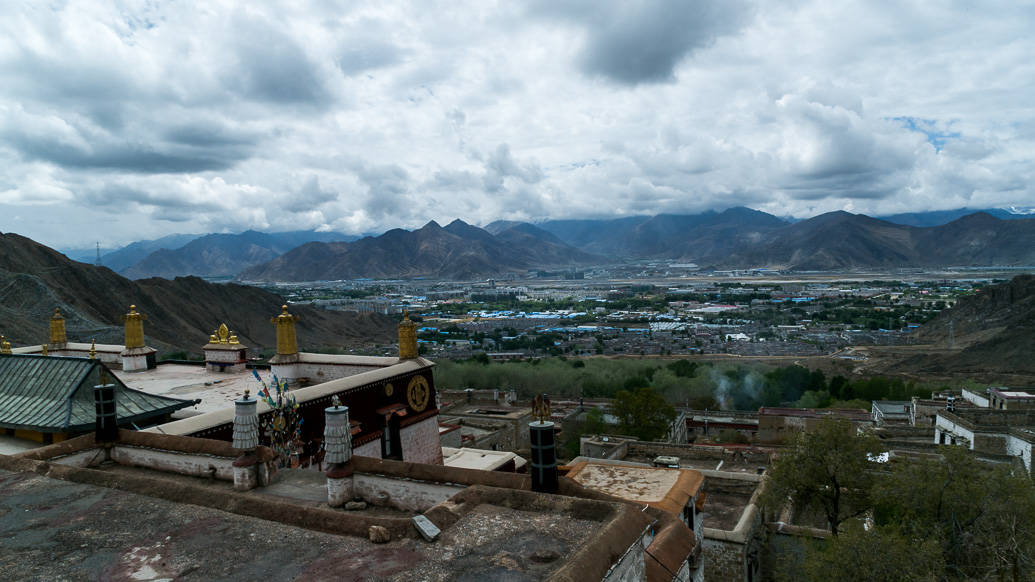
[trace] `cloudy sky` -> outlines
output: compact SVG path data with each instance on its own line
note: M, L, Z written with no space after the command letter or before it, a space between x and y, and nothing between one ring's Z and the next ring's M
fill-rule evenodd
M678 1L392 2L75 2L0 2L0 232L18 232L58 247L111 245L168 234L316 228L361 233L461 218L469 222L696 212L742 205L777 214L805 217L836 209L875 214L963 207L1035 206L1035 7L1025 2L952 2Z

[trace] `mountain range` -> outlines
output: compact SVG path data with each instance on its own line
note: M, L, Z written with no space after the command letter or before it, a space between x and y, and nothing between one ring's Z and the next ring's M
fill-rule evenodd
M176 249L162 248L153 251L130 266L120 271L123 275L133 279L160 277L168 278L184 275L194 275L206 277L232 277L247 267L267 262L307 242L320 241L326 242L348 240L347 236L340 233L307 231L298 231L275 233L264 233L251 230L238 234L211 234L196 238Z
M101 258L103 263L133 279L182 276L233 277L251 281L293 281L365 278L479 278L538 269L609 264L636 259L693 261L704 268L727 269L763 267L792 270L838 270L952 266L1035 265L1035 215L1003 210L969 212L965 209L896 215L882 219L838 211L794 222L758 211L740 207L691 215L656 215L597 220L551 220L535 224L500 220L479 228L457 219L445 227L433 221L414 231L398 229L356 240L342 234L309 231L172 236L135 243Z
M284 298L257 288L233 284L213 284L196 277L179 277L172 280L157 278L132 281L107 268L76 262L53 250L18 234L0 234L0 330L14 345L39 344L48 338L49 320L55 308L60 309L65 318L69 341L122 344L123 340L122 316L132 303L148 317L144 329L152 345L161 351L182 350L198 353L213 329L223 322L236 332L242 343L254 348L269 348L276 345L275 331L269 317L279 314ZM329 311L300 305L291 307L292 313L299 316L298 335L300 344L309 347L338 347L363 343L394 343L395 327L393 320L383 315Z
M424 277L462 279L496 275L531 268L600 262L604 259L571 247L550 234L530 224L523 223L500 229L496 235L457 219L443 227L433 221L414 231L394 229L376 237L366 237L355 242L307 243L267 263L243 270L237 278L252 281L298 281L361 278L411 278Z
M491 223L484 230L457 220L443 228L433 221L415 231L396 229L377 237L369 237L350 243L308 243L264 264L244 270L238 277L252 281L290 281L417 277L467 279L538 268L592 264L611 264L627 259L664 259L694 262L703 267L719 269L764 267L783 270L816 271L918 267L1035 265L1035 219L1002 220L980 211L936 227L914 227L841 211L790 223L768 214L742 207L697 215L665 215L607 220L548 221L539 225L502 221Z

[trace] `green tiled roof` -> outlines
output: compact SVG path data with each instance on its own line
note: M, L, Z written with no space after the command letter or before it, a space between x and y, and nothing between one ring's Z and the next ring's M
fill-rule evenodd
M24 355L0 355L0 427L33 430L44 432L79 432L92 430L96 421L93 386L103 383L115 384L116 413L119 425L127 426L192 405L193 401L148 394L127 387L99 361L84 358Z

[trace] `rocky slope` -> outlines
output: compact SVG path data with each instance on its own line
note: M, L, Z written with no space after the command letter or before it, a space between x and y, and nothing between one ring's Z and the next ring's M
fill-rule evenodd
M976 373L1035 374L1035 280L1034 275L1020 275L1006 283L987 287L972 296L961 299L953 308L944 311L919 330L918 342L949 348L951 335L954 350L949 353L910 358L895 366L896 371L939 373Z
M213 329L224 322L236 332L243 343L251 347L268 348L275 346L275 330L269 319L280 312L283 298L257 288L233 284L210 284L196 277L131 281L106 268L74 262L53 250L18 234L0 234L0 330L14 345L37 344L46 341L50 316L56 306L65 315L69 340L121 344L123 340L121 317L132 303L147 316L145 332L153 346L162 350L183 350L198 353ZM395 326L391 319L379 315L328 311L306 306L292 306L291 311L300 317L298 332L300 346L313 347L395 342Z

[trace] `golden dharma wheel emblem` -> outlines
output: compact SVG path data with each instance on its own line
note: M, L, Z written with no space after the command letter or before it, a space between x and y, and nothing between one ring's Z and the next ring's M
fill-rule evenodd
M385 394L387 396L392 396L394 392L394 388L392 384L391 383L387 383L384 388Z
M420 375L416 375L410 380L407 390L407 397L409 405L414 411L419 412L423 411L427 406L430 395L430 389L427 379Z

